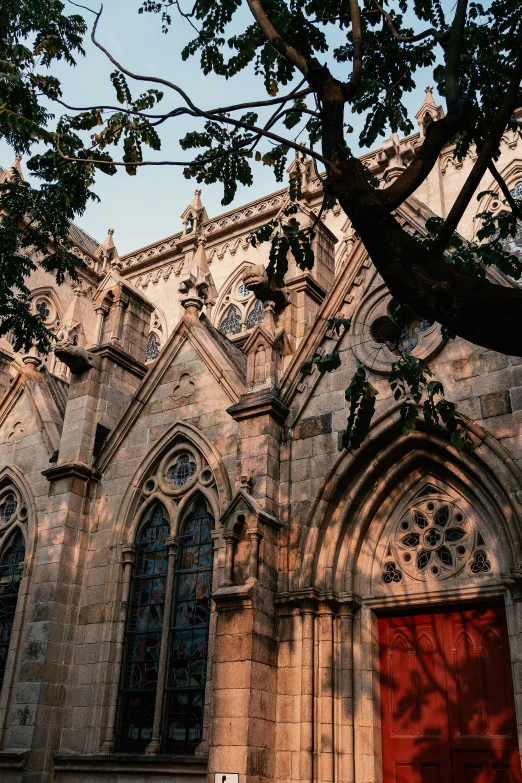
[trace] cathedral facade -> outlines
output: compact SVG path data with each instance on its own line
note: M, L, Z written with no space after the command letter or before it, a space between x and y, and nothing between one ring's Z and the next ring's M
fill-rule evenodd
M267 285L268 243L253 249L247 237L287 205L288 191L282 190L210 220L197 190L174 235L125 256L119 256L111 229L101 245L73 225L70 234L83 265L78 281L60 286L40 266L30 279L31 304L58 338L50 355L15 353L8 337L0 341L0 773L1 783L164 783L168 781L222 783L404 783L522 781L519 747L522 715L522 358L500 355L458 339L445 341L437 324L417 322L399 332L392 315L390 295L345 215L336 206L322 214L315 229L315 269L304 273L290 260L284 288L272 292ZM419 431L403 437L397 427L399 412L386 380L399 349L426 360L468 422L475 449L469 454L457 451L445 438ZM448 147L418 192L397 210L396 220L414 235L422 235L427 217L447 214L474 160L472 155L458 163ZM442 115L429 89L416 118L420 130L408 139L393 137L363 159L385 188L410 162L429 122ZM365 366L379 395L370 435L355 453L340 448L348 413L344 392L359 365ZM522 140L507 131L497 165L512 192L522 197ZM318 219L323 194L310 163L304 163L298 219L305 226ZM471 203L459 229L468 238L476 231L475 216L486 208L502 210L501 198L489 193ZM304 362L338 349L342 365L332 373L303 372ZM352 319L351 329L331 329L332 318ZM496 190L488 176L477 192ZM513 252L522 253L521 236L513 242ZM493 272L503 285L519 285Z

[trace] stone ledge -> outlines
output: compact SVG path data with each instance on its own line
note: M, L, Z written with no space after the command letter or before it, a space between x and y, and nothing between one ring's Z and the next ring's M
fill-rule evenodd
M0 751L0 770L6 770L10 769L15 770L21 770L24 768L26 759L29 752L29 749L22 749L14 748L12 749L7 749Z
M103 773L122 773L140 775L189 775L198 778L205 779L208 771L208 761L207 757L181 756L168 756L164 755L152 756L113 753L109 754L79 754L62 752L54 754L54 774L77 772L83 772L92 774Z
M227 409L227 413L236 421L267 415L271 416L274 420L280 424L284 422L289 412L289 408L277 397L271 394L264 392L253 392L255 393L243 395L239 401Z
M112 343L106 343L89 349L89 353L96 355L103 359L105 358L114 362L118 365L129 371L141 379L145 376L149 368L147 365L135 359L118 344Z
M46 477L50 481L71 477L79 478L85 481L92 480L97 481L102 477L99 473L84 463L78 462L69 462L58 465L55 465L42 471L42 475Z

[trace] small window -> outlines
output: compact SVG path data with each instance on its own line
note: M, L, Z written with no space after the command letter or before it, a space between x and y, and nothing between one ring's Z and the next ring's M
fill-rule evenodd
M240 314L235 306L231 306L228 311L226 316L222 321L219 328L219 331L226 336L232 336L241 332L242 328Z
M7 524L17 509L17 499L13 493L8 493L5 497L3 501L0 505L0 524Z
M196 463L186 454L180 456L175 464L167 472L167 478L173 481L176 487L180 488L184 486L187 482L196 472Z
M151 361L156 359L160 352L160 343L155 333L151 332L149 335L147 344L146 353L146 361Z
M263 322L265 316L264 305L262 301L256 300L254 305L247 317L246 321L246 325L248 329L253 328L257 325Z

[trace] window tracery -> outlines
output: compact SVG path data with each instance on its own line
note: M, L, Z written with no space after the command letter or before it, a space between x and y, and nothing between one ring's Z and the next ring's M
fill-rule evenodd
M17 509L18 503L17 499L13 493L9 492L10 493L6 494L3 500L0 504L0 523L3 525L7 524L15 513Z
M234 338L240 342L249 338L245 334L264 320L264 304L256 299L253 292L246 286L243 278L245 273L252 265L248 262L243 262L224 285L220 292L216 305L213 310L212 317L213 322L221 333L230 338Z
M160 352L161 347L160 342L158 338L154 332L150 332L148 338L146 352L146 361L152 361L156 359Z
M25 560L25 542L21 532L18 528L11 537L0 559L0 690L3 683L17 601L21 576L20 564Z
M136 536L134 564L131 577L118 708L118 747L119 752L144 753L192 754L202 739L206 672L208 655L214 549L213 544L214 517L204 492L213 492L214 476L207 463L192 445L180 444L160 462L155 473L143 481L143 497L151 502ZM177 519L175 510L182 494L195 491ZM174 496L173 519L169 518L161 498Z
M192 460L188 454L182 454L177 461L167 472L167 477L173 481L176 487L180 488L184 486L187 482L196 472L196 463Z
M467 566L470 574L488 573L491 569L490 559L484 550L485 544L483 536L475 528L473 519L460 508L458 504L442 495L420 495L402 517L396 528L382 567L382 581L387 585L402 580L402 572L415 579L439 579L456 575Z
M241 332L242 330L242 326L239 311L234 305L231 305L225 317L221 322L219 327L219 331L226 336L232 336Z
M517 221L517 230L515 236L506 238L503 244L504 250L515 256L522 261L522 221ZM511 196L515 199L522 200L522 180L519 180L510 191Z
M263 322L265 315L264 304L261 300L257 300L249 313L246 320L246 325L248 329L253 328L257 325Z

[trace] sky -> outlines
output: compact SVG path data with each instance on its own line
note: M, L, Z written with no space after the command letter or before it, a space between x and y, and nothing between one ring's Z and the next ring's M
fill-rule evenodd
M197 105L207 109L249 100L262 100L267 98L260 79L255 79L252 71L245 71L230 80L202 73L197 56L184 63L181 58L181 50L194 32L188 22L177 17L168 34L162 35L160 17L152 14L137 14L142 0L105 0L103 13L98 26L97 38L123 66L137 73L161 76L178 84L186 90ZM136 176L129 177L121 167L113 178L99 173L94 189L100 198L100 203L91 203L76 223L89 234L102 243L109 227L115 229L114 238L120 256L182 230L180 215L192 199L197 182L183 178L182 167L141 167ZM98 105L102 102L117 104L109 76L114 67L92 43L88 35L85 43L86 57L80 57L76 68L60 65L52 70L62 81L63 101L76 106ZM202 199L210 218L284 186L276 182L270 167L258 166L254 172L254 185L250 188L239 186L234 203L224 208L220 203L223 195L222 184L203 186ZM163 125L161 129L162 151L155 153L145 146L144 159L186 160L190 153L181 151L177 140L194 127L194 119L183 118ZM430 81L430 74L419 72L418 87L406 100L412 118L424 100L424 88ZM13 151L0 140L0 164L5 167L12 164ZM166 92L160 107L163 111L180 105L179 98ZM94 16L85 11L76 8L65 0L72 13L81 13L91 26ZM149 86L141 83L137 87L130 84L134 96ZM353 141L358 129L358 118L348 118L355 129ZM246 8L239 11L249 22L249 13ZM90 0L79 0L88 6Z

